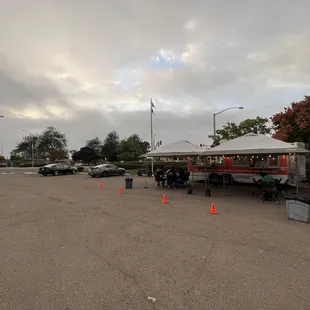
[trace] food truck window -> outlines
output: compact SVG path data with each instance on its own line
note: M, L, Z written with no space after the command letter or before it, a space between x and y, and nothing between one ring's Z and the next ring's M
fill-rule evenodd
M233 158L233 165L236 166L249 166L249 157L247 156L242 155L238 155Z
M211 166L223 166L224 164L224 157L222 156L214 156L213 158L212 156L211 162Z
M203 162L203 158L196 157L198 158L193 158L191 162L193 166L200 167L204 167L205 165L204 160Z
M267 167L267 156L265 155L258 155L260 156L255 156L254 163L254 167L257 168L263 168Z
M277 156L269 155L268 160L268 167L271 168L275 168L279 167L279 156Z
M249 167L255 167L255 156L251 156L249 159Z

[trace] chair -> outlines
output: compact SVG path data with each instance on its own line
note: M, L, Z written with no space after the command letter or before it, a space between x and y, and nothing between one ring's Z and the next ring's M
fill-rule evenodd
M274 202L279 203L279 198L278 200L279 192L274 184L276 183L271 183L267 182L263 184L263 191L260 197L262 199L263 203L266 201L271 200L276 201Z
M175 188L176 186L176 178L174 173L172 172L168 172L167 177L167 184L169 188Z
M185 172L184 179L185 184L189 186L189 182L190 184L189 180L190 176L190 172Z
M282 184L276 184L276 187L279 193L281 193L282 196L285 197L283 194L284 191L285 193L285 195L288 196L288 195L289 179L288 179Z
M190 173L191 172L185 172L184 174L178 183L178 186L181 187L189 187L190 183L189 181Z

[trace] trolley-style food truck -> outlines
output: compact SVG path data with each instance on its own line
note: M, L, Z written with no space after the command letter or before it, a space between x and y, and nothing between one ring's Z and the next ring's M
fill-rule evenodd
M195 157L188 157L188 169L193 175L194 181L203 180L207 177L211 182L215 182L224 175L227 182L230 183L234 181L242 183L253 183L253 178L255 179L259 178L261 172L270 175L275 179L281 179L281 183L283 183L288 179L289 184L296 184L297 173L300 181L301 180L306 177L306 161L304 155L238 155L236 156L227 156L203 157L193 158Z
M234 181L242 183L253 183L253 179L258 179L262 173L270 175L275 179L281 180L281 183L288 181L288 183L294 185L298 179L299 182L306 177L306 161L305 154L309 153L304 147L304 143L288 143L263 135L251 133L223 143L215 147L200 153L198 158L193 157L188 159L188 170L194 174L194 179L199 180L208 177L211 182L219 179L225 176L226 183Z

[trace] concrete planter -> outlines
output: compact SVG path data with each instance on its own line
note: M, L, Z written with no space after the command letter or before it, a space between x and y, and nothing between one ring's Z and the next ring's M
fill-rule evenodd
M309 223L310 219L310 200L300 197L294 197L286 200L286 206L287 218L293 220L306 223Z

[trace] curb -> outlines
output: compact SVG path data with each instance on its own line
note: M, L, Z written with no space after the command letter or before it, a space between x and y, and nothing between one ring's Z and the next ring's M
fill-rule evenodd
M1 173L1 175L14 175L17 173L13 172L5 172Z
M35 175L39 173L36 172L24 172L25 175Z

